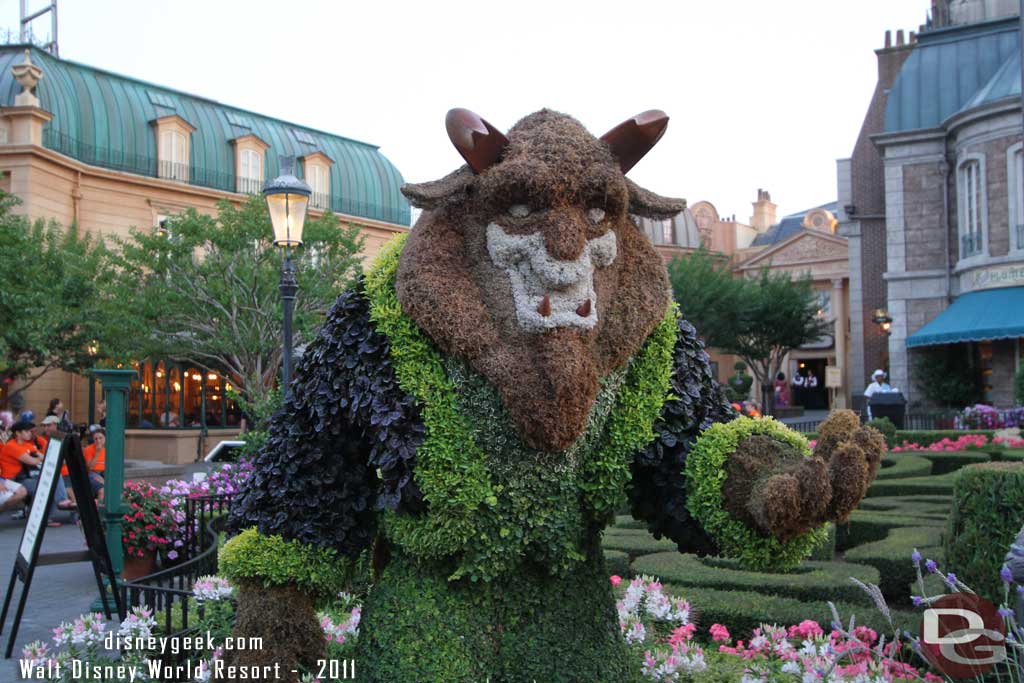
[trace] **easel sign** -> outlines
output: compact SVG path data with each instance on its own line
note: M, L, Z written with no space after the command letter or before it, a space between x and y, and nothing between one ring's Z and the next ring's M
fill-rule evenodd
M80 442L76 435L57 433L51 437L43 462L36 490L15 561L0 617L0 634L4 627L16 584L20 578L23 584L4 658L11 656L36 566L84 561L91 561L100 593L104 594L103 575L107 576L113 593L119 617L124 619L125 613L116 582L91 488ZM61 468L63 462L67 463L87 543L88 550L39 555ZM105 617L111 618L110 608L104 605Z

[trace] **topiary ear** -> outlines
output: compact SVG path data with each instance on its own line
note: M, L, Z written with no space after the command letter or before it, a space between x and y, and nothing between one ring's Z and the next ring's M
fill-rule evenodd
M629 213L636 215L657 220L667 219L672 217L686 209L687 203L685 199L670 198L661 196L643 188L627 178L626 182L629 195Z
M476 176L468 166L464 166L439 180L416 184L406 183L401 187L401 191L415 207L427 210L432 210L450 201L458 202L465 198L467 191Z

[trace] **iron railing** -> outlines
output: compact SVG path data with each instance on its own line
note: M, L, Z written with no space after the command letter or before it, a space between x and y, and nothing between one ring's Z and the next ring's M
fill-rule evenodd
M42 137L43 146L91 165L144 176L176 180L225 192L259 194L262 190L262 181L193 165L183 165L85 143L52 128L44 128ZM399 204L392 206L359 200L337 194L318 193L312 198L311 205L315 208L329 209L333 212L366 217L403 225L408 222L408 215Z
M961 258L965 258L971 256L982 253L983 243L981 232L972 232L961 236Z
M966 416L960 411L907 412L904 416L903 431L953 430L962 431L997 429L1005 427L1024 426L1024 408L997 410L980 415ZM821 420L807 420L805 421L787 421L786 426L800 433L816 433L820 424ZM862 414L860 419L867 421L867 414Z

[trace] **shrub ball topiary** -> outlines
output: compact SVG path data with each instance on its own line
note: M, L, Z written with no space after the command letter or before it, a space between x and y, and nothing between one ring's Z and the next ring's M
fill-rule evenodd
M948 569L972 589L997 603L1003 601L1003 589L999 573L1010 545L1024 522L1024 463L1007 462L973 465L963 468L956 477L953 490L953 503L950 513L944 542Z
M890 449L897 446L897 429L894 423L888 417L875 418L867 422L866 425L875 429L884 437L887 445Z

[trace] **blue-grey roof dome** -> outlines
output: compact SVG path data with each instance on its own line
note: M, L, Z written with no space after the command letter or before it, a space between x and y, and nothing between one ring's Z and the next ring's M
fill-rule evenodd
M1020 95L1020 61L1019 22L1017 17L929 31L919 35L918 42L904 63L890 93L886 110L884 132L889 133L938 127L953 114L1007 97Z
M156 139L150 122L175 113L197 129L191 134L189 183L231 192L235 191L235 153L230 141L252 133L270 146L265 157L265 179L280 174L278 155L303 156L319 151L331 159L329 204L332 211L402 225L410 225L410 206L400 191L403 180L397 168L372 145L222 104L203 98L63 59L31 47L31 61L43 69L43 78L36 89L42 107L55 116L44 129L43 145L88 164L154 177L157 169ZM25 45L0 45L0 103L10 106L21 89L11 73L11 66L22 62Z

